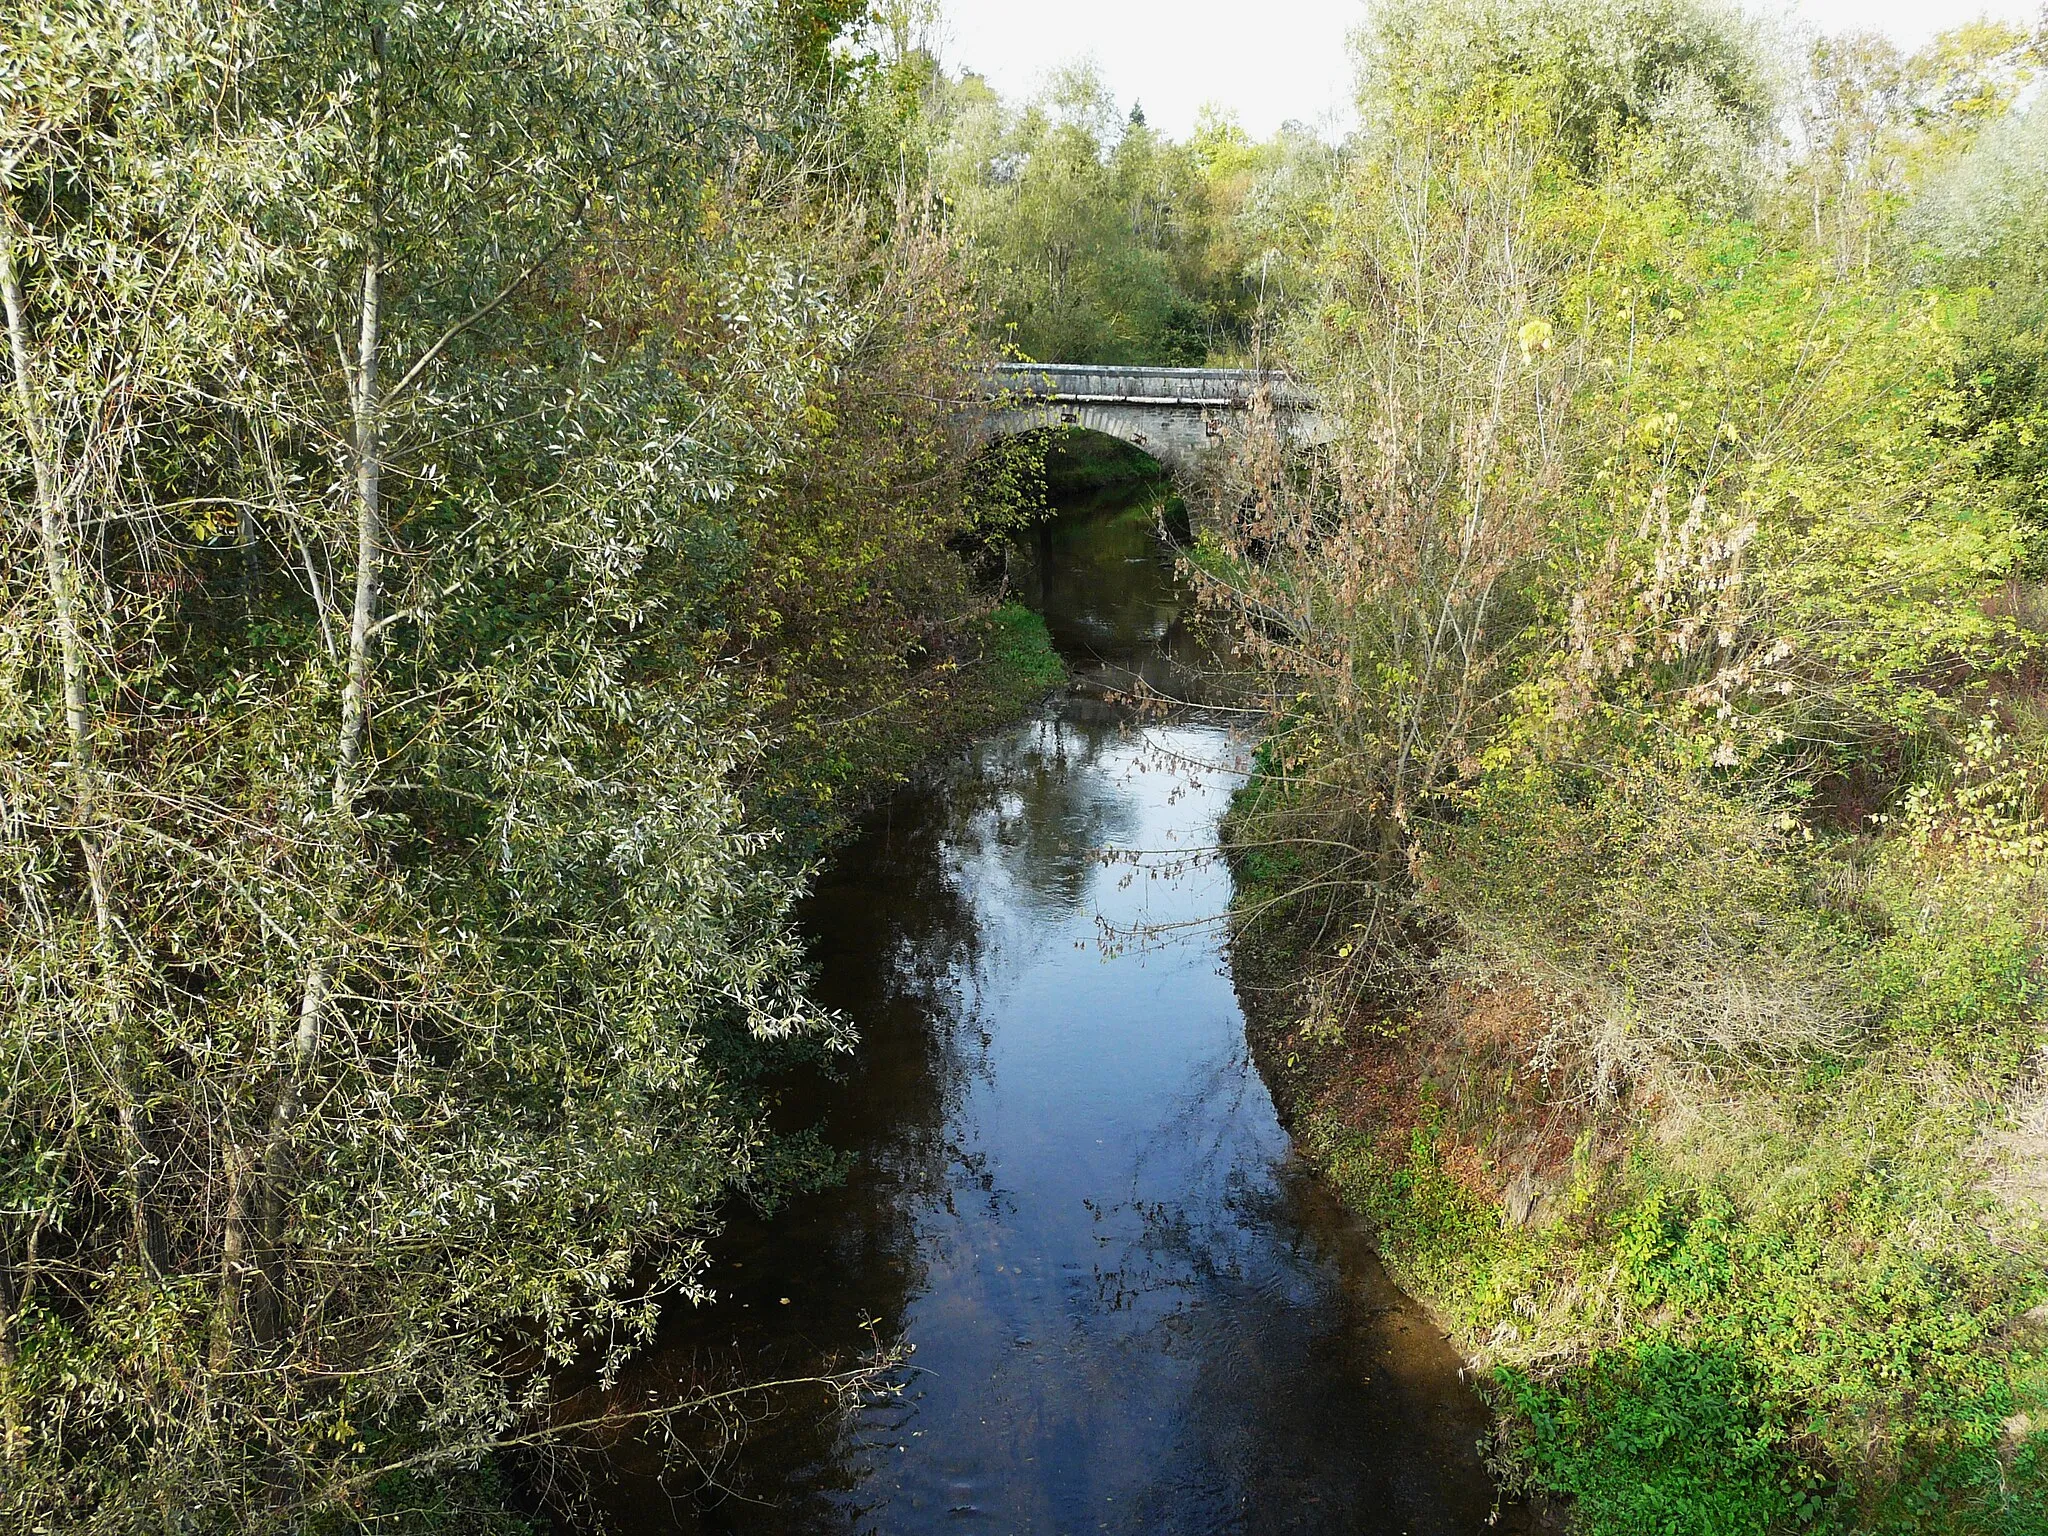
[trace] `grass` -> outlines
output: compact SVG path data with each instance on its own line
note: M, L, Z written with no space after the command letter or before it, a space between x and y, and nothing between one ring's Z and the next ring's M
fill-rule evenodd
M1067 680L1068 668L1054 647L1043 616L1022 604L1004 603L990 614L985 631L984 673L974 681L972 698L962 700L967 711L1001 719L1026 707Z

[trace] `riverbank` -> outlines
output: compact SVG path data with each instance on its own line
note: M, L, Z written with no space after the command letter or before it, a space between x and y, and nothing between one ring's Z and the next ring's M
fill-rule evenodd
M1561 1006L1499 966L1482 966L1476 936L1418 902L1428 928L1408 935L1403 997L1331 1008L1332 978L1344 972L1347 926L1284 896L1301 874L1244 836L1256 781L1233 809L1240 927L1231 952L1254 1058L1298 1144L1347 1206L1372 1222L1384 1262L1463 1355L1496 1414L1494 1471L1563 1527L1603 1536L1658 1532L1963 1532L2034 1536L2048 1528L2041 1434L2048 1384L2040 1194L2015 1175L2040 1128L2038 1064L2015 1089L1904 1039L1788 1074L1707 1079L1651 1070L1603 1100L1561 1058Z
M777 771L761 788L756 800L758 819L777 828L784 857L796 865L808 864L853 833L863 816L901 787L921 767L979 735L1021 717L1068 680L1069 670L1054 644L1043 617L1020 602L1004 601L947 636L943 652L907 671L898 697L886 708L857 720L802 720L778 746Z

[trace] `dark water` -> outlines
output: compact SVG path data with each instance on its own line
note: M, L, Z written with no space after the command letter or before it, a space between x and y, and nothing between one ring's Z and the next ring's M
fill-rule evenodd
M1488 1529L1494 1498L1475 1449L1486 1421L1443 1340L1387 1280L1362 1233L1297 1162L1252 1065L1214 921L1230 899L1228 870L1206 856L1245 744L1197 714L1137 720L1085 688L1037 718L994 736L897 801L831 871L808 912L826 997L858 1022L864 1043L852 1078L817 1095L829 1139L859 1156L843 1187L798 1203L771 1221L739 1220L717 1246L716 1302L673 1321L626 1391L667 1392L737 1365L755 1374L802 1374L882 1340L914 1348L894 1393L839 1407L819 1392L760 1398L722 1456L700 1446L677 1464L638 1444L614 1448L600 1499L626 1532L1475 1532ZM1170 569L1141 514L1064 521L1026 553L1026 585L1086 676L1182 686L1188 649Z

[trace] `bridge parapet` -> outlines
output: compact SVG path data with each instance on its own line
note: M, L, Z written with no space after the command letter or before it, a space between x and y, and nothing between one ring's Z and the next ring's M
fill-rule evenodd
M999 365L991 373L992 394L1015 400L1063 400L1077 403L1170 406L1227 410L1247 408L1260 386L1268 389L1277 407L1298 408L1312 404L1311 398L1278 372L1237 369L1023 363Z

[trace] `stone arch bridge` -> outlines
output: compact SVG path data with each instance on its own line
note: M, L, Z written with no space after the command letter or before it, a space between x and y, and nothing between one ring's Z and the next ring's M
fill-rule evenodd
M981 431L986 440L1060 426L1092 429L1134 444L1179 476L1193 478L1206 455L1225 439L1230 421L1250 409L1255 394L1264 387L1290 439L1300 446L1323 440L1325 434L1313 398L1276 373L1248 370L1032 363L1000 365L990 375L989 397L994 407L984 418Z

